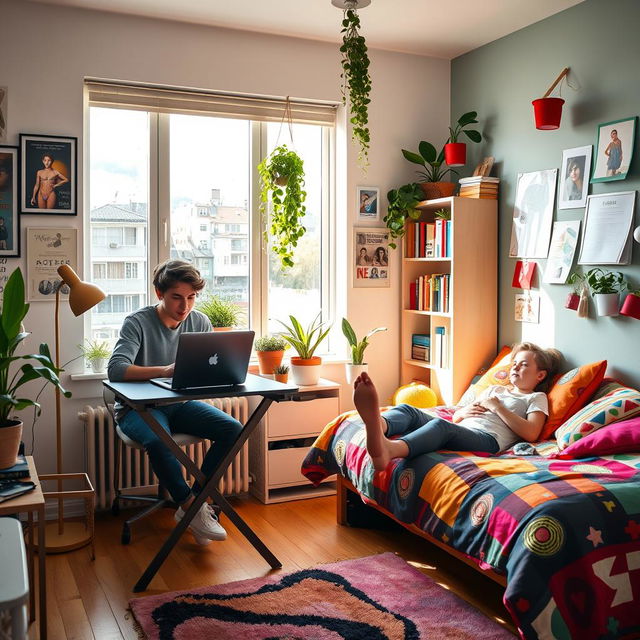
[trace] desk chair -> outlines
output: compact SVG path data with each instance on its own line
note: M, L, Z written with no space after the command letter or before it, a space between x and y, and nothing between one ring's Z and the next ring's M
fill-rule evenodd
M113 420L118 437L115 441L114 470L113 482L115 495L111 509L113 515L117 516L120 511L119 500L133 500L152 503L150 505L124 522L121 537L121 544L129 544L131 537L131 525L136 521L147 516L158 509L166 507L177 508L176 504L172 501L164 487L160 483L156 494L147 494L125 493L134 487L121 487L120 468L122 453L122 443L133 449L144 450L144 446L130 438L122 431L115 421L114 410L115 396L111 390L103 387L103 400ZM180 447L203 442L203 438L187 434L175 433L171 435Z

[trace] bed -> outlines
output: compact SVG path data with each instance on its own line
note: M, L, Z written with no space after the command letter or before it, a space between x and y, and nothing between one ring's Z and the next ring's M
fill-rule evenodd
M324 428L302 463L302 472L314 485L333 473L339 477L339 521L344 521L345 492L355 490L365 503L370 504L406 527L441 546L505 586L504 601L522 638L588 639L640 638L640 393L621 384L601 378L574 412L570 429L561 424L554 437L536 444L533 448L520 445L498 456L466 452L439 451L404 460L394 459L383 472L375 473L366 452L364 427L356 412L344 413ZM440 406L429 411L433 416L448 417L453 409Z

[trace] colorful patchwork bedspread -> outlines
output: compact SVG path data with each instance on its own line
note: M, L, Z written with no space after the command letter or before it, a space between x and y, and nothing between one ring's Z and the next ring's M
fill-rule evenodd
M568 461L545 456L555 451L553 442L536 445L538 455L516 456L509 452L498 456L476 453L439 451L405 460L394 459L384 472L375 473L366 452L364 427L358 415L351 411L338 417L324 429L303 461L302 472L313 484L337 472L349 480L357 489L365 502L374 502L403 523L412 524L474 560L481 568L491 568L507 577L504 601L523 638L594 640L640 638L640 453ZM448 409L437 409L436 414L446 418Z

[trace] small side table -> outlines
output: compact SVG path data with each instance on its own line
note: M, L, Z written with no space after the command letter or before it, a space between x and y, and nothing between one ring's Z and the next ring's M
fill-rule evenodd
M0 503L0 516L19 513L27 513L28 519L28 532L27 559L29 579L29 621L34 622L36 615L34 580L34 527L34 512L37 516L38 540L37 546L38 556L39 625L40 629L40 640L46 640L47 636L45 550L45 519L44 515L45 503L40 482L32 456L27 456L30 474L30 480L36 484L36 488L32 491L7 501Z

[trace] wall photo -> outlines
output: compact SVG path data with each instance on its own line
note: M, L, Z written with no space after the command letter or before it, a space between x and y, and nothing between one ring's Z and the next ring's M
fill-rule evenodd
M387 230L382 228L354 228L354 256L355 262L353 287L390 287L389 266L389 234Z
M20 243L19 232L20 228L18 214L18 147L0 146L0 256L7 257L18 257L20 253Z
M560 178L560 184L558 200L558 209L584 208L586 205L591 167L592 145L564 150Z
M591 182L602 182L626 179L633 154L635 132L636 116L629 118L599 124L596 145L595 157L596 161Z
M376 222L379 218L379 188L375 187L357 187L357 196L356 201L359 221L366 222Z
M67 215L77 215L76 199L77 189L77 137L48 136L28 134L20 134L21 172L21 213L29 213Z

